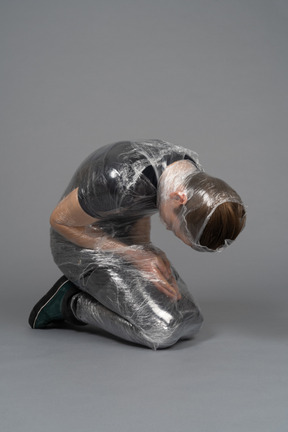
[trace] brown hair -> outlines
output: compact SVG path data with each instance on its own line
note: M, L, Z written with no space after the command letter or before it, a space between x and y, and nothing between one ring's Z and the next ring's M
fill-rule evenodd
M193 236L202 225L212 209L209 199L213 199L217 204L217 201L223 201L215 209L211 215L207 223L199 240L200 245L204 246L212 250L215 250L225 245L225 240L235 240L244 227L246 220L246 213L245 208L240 197L235 190L222 180L211 176L203 172L187 178L186 184L187 190L193 190L193 196L186 205L187 215L186 213L185 220L187 228ZM209 198L204 199L204 195Z
M225 240L235 240L244 227L246 218L243 205L232 202L226 202L221 204L217 207L208 221L206 226L200 238L199 242L202 246L206 246L210 249L215 250L225 245Z

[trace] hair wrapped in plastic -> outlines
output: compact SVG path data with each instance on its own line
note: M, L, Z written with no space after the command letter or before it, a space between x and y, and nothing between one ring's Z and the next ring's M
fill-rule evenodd
M237 192L221 179L213 177L204 172L201 168L194 166L189 160L184 160L168 166L165 170L160 178L158 190L158 206L161 218L165 225L170 229L180 238L194 249L198 251L214 252L219 251L231 244L244 228L246 219L245 208L241 199ZM177 217L167 219L167 213L170 207L174 208L174 212ZM182 200L183 204L176 206L172 204L175 199Z
M203 172L196 172L187 177L184 184L187 191L188 199L187 204L183 210L182 216L187 234L190 239L194 249L201 251L207 251L211 252L220 251L226 246L230 245L245 226L245 209L242 201L238 193L222 180L211 176ZM218 238L218 246L212 248L204 244L204 231L210 230L206 233L206 237L210 236L210 244L216 244ZM214 220L214 226L212 226L212 218L216 219L214 214L218 212L218 221ZM221 214L221 207L226 204L223 214Z
M195 248L202 249L200 242L201 236L216 207L227 201L241 202L237 194L223 195L219 191L214 193L212 179L208 195L203 189L204 174L195 152L159 140L136 142L121 142L102 147L87 158L76 171L58 206L63 214L51 229L51 248L54 259L60 269L81 291L71 299L71 308L76 318L82 322L92 324L126 340L142 344L154 349L172 345L178 340L192 337L199 331L203 318L188 288L162 251L153 245L150 238L150 216L157 211L176 184L184 188L188 196L188 200L178 213L177 218ZM165 177L171 166L179 167L183 161L184 175L179 175L179 168L165 183ZM198 221L197 216L204 203L207 212ZM70 199L77 196L76 208ZM189 214L195 222L190 226Z

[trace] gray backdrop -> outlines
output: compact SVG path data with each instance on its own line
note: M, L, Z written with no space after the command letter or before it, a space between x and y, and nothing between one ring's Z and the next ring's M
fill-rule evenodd
M287 402L288 365L287 332L287 176L288 90L287 86L288 6L286 0L81 0L0 0L1 118L1 281L0 422L3 432L64 430L71 431L196 431L286 432L288 425ZM26 324L30 309L60 275L50 256L49 241L49 216L77 166L94 149L113 141L139 138L160 138L196 150L206 171L227 181L239 192L248 207L247 227L236 243L221 254L203 254L192 251L162 227L157 217L153 217L153 242L163 249L191 288L207 320L198 338L158 352L120 342L101 333L68 330L32 331Z

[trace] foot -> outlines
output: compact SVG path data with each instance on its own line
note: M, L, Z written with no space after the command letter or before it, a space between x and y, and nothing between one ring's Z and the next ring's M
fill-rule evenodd
M74 324L83 324L75 318L69 305L69 300L71 300L72 296L80 292L75 285L66 278L66 276L62 276L47 293L37 303L32 310L29 317L29 324L34 329L42 329L47 327L51 324L61 321L67 321Z

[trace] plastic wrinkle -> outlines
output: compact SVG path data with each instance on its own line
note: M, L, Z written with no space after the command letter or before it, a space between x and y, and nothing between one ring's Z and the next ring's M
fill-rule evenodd
M188 175L195 180L193 190L184 190L194 202L193 212L206 203L209 209L204 220L195 225L195 231L187 234L195 249L203 251L207 249L198 244L201 234L216 207L228 199L240 203L239 196L216 195L211 201L211 194L207 194L201 187L203 170L195 152L160 140L150 140L137 142L126 141L105 146L91 154L78 168L61 199L65 199L73 191L78 188L78 201L85 213L96 219L94 223L83 227L83 235L96 240L94 249L79 247L51 228L51 249L54 260L60 269L81 291L74 296L71 305L75 317L79 320L102 329L123 339L155 349L171 346L180 339L190 338L196 335L202 325L203 317L186 285L175 269L168 261L164 253L155 247L150 240L150 216L156 212L175 187L184 184ZM160 290L165 289L168 280L176 286L180 294L178 299L170 297ZM187 211L185 206L179 218L184 222ZM71 217L69 225L73 227L78 222Z
M187 194L191 209L189 213L196 216L199 209L207 208L206 214L200 219L196 217L194 218L195 222L192 229L188 231L186 221L186 216L188 212L186 207L183 207L183 210L179 216L183 221L186 228L186 234L191 242L193 249L202 252L220 252L229 245L230 245L234 242L230 239L226 239L223 246L215 250L210 249L207 247L200 244L200 240L204 230L208 222L215 211L220 205L228 202L240 204L244 207L241 199L237 192L230 188L225 182L220 180L222 185L222 191L215 190L215 180L219 180L203 172L194 172L190 177L192 181L189 189L184 189ZM205 189L202 184L205 178Z

